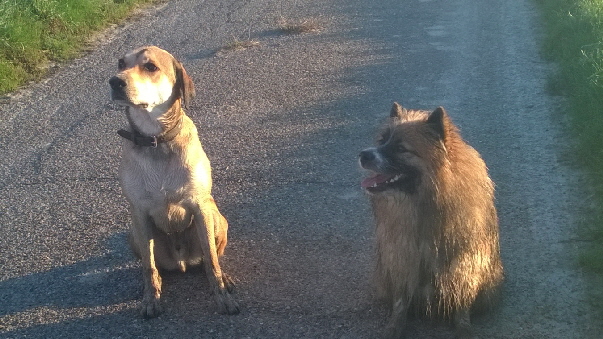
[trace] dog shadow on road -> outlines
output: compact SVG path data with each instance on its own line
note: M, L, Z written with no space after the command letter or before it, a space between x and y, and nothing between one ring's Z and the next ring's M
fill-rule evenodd
M142 294L139 262L130 251L127 240L127 231L114 234L105 240L106 254L65 266L57 267L50 270L10 279L0 282L0 337L47 337L68 336L75 333L79 337L120 337L126 327L128 335L145 336L145 331L152 327L153 322L147 321L139 316L138 304ZM172 301L167 305L174 314L192 314L184 318L196 320L201 314L205 315L210 314L211 306L209 302L199 305L198 300L211 300L202 267L192 267L185 275L178 272L164 272L164 279L166 283L165 296ZM195 310L190 310L191 304L195 304Z
M119 304L134 300L140 293L139 278L139 265L132 255L128 253L126 237L126 232L113 234L108 240L109 248L119 245L119 249L112 250L107 254L69 265L57 267L50 270L10 279L0 282L0 333L4 330L14 327L10 319L22 317L10 317L16 314L26 312L42 315L49 312L48 309L54 309L57 314L66 309L89 308Z

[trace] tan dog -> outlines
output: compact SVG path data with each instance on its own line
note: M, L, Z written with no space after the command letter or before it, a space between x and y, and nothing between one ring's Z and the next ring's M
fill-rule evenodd
M112 100L126 107L126 113L129 123L128 129L118 131L119 135L125 138L119 174L120 186L129 203L132 220L130 236L130 244L134 252L142 261L144 288L141 312L144 317L155 317L160 314L161 278L158 269L185 271L187 266L203 263L210 287L217 303L218 312L224 314L235 314L239 312L239 307L231 295L234 284L220 268L218 257L222 255L227 242L227 221L220 213L211 195L212 184L210 163L202 148L195 125L183 111L183 107L194 95L194 86L183 67L171 54L157 47L151 46L136 49L118 60L118 74L109 80L112 91Z
M387 338L400 338L404 336L405 323L410 310L422 315L436 315L453 320L458 338L471 338L470 311L476 303L488 306L492 300L503 277L503 269L499 252L499 226L494 201L494 186L488 175L486 166L477 151L463 141L457 129L443 108L438 108L433 112L406 110L396 103L391 110L390 118L379 135L377 145L360 152L360 165L371 174L361 182L371 201L376 225L377 254L376 277L379 294L390 306L391 314L387 330Z

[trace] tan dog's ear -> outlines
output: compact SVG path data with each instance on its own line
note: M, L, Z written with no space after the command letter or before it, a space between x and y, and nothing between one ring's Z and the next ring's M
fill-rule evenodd
M195 95L195 90L194 85L191 79L186 72L184 68L180 62L174 59L174 66L176 77L176 81L175 88L179 93L178 97L182 99L183 106L187 106Z

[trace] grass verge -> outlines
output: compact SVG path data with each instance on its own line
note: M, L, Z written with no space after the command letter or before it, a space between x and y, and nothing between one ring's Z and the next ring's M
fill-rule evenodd
M73 58L79 54L92 34L110 24L122 20L132 13L133 8L150 3L159 2L155 0L1 0L0 5L0 80L0 95L9 92L28 81L40 79L48 70L52 64Z
M603 39L603 2L599 0L535 0L541 10L547 36L543 48L544 54L559 66L558 72L551 81L551 90L566 97L568 101L568 109L567 114L572 132L576 139L576 143L572 150L572 156L575 161L587 174L588 183L591 191L584 195L585 209L580 227L582 248L579 259L580 265L593 274L596 281L601 281L603 274ZM603 285L593 283L591 300L603 315Z

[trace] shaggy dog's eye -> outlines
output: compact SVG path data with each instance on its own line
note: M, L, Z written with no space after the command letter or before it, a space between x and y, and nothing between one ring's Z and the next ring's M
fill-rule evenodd
M398 145L397 148L397 152L402 153L410 152L407 148L402 145Z
M158 70L158 67L154 64L150 62L143 64L144 69L150 72L154 72Z
M125 61L123 59L119 59L118 62L118 70L123 70L125 67Z
M386 132L380 136L377 140L377 144L379 145L383 145L388 142L390 138L390 133L388 132Z

